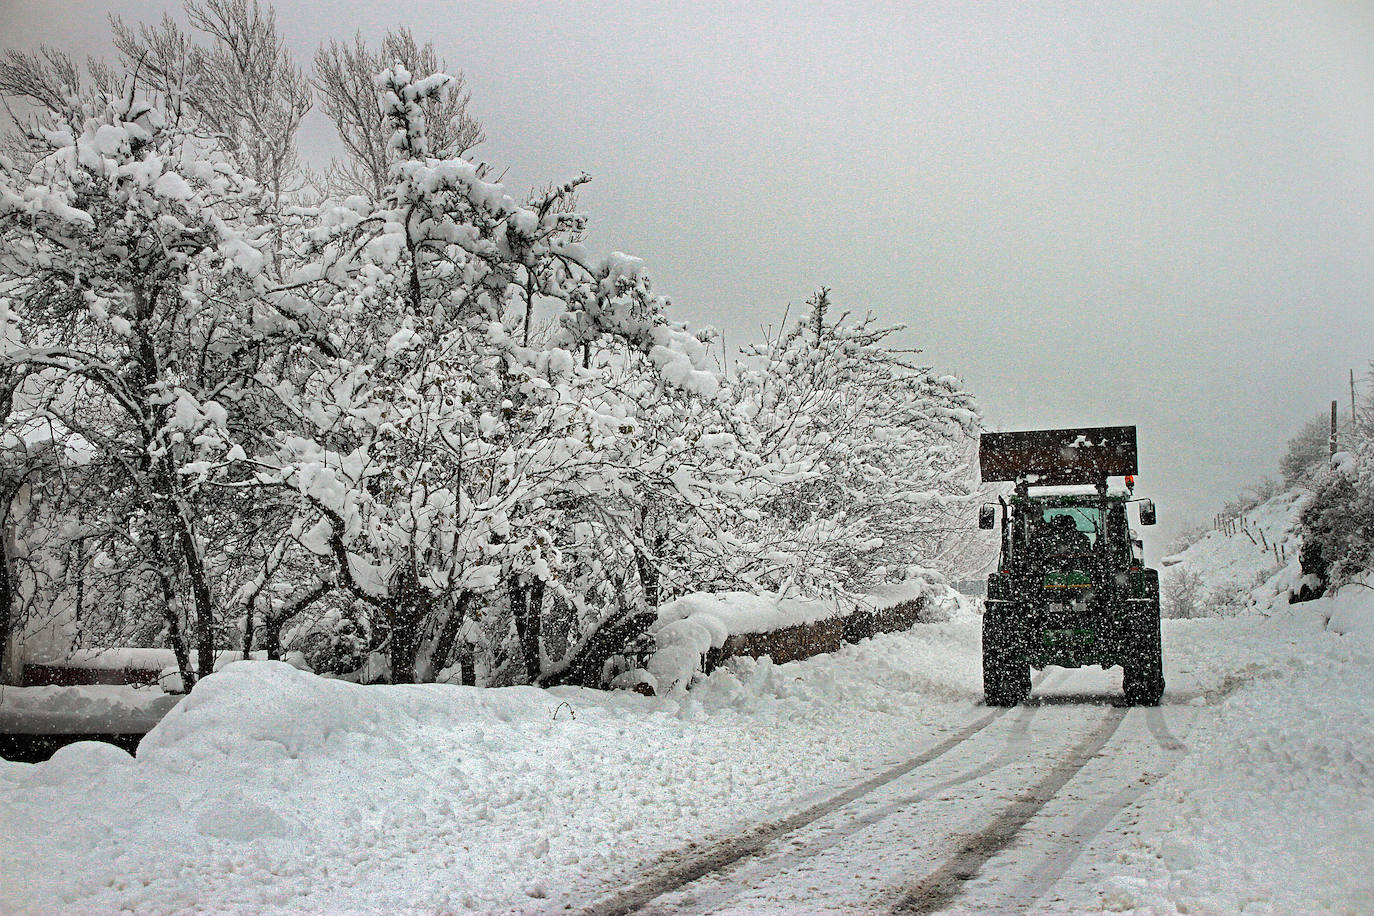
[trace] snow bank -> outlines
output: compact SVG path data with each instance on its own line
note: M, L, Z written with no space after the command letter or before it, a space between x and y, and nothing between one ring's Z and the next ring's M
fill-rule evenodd
M657 648L648 665L651 683L661 690L686 685L701 666L703 657L713 649L721 649L732 636L772 633L846 617L860 610L882 609L921 599L940 589L924 580L882 585L869 594L850 598L821 598L807 599L741 592L691 593L660 606L657 621L651 629Z
M659 611L659 621L666 624L690 618L712 619L711 627L721 629L728 634L761 633L842 615L849 610L834 599L815 599L781 598L774 595L739 592L689 594L663 605Z
M1337 591L1307 605L1310 610L1325 617L1328 629L1339 634L1355 635L1374 641L1374 589L1366 581L1347 584Z
M63 749L45 764L0 764L0 913L22 914L410 914L450 912L549 912L588 898L636 861L715 831L732 832L804 799L820 784L851 781L886 766L947 731L977 698L976 630L942 626L876 638L823 658L781 666L745 658L716 670L689 695L656 698L576 689L480 689L446 685L367 687L317 677L278 663L241 661L206 679L146 738L135 759L112 747L83 742Z

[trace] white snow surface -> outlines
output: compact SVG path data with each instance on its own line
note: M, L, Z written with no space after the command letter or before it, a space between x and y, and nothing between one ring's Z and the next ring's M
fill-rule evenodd
M727 634L759 633L771 631L794 625L814 622L845 613L837 601L825 599L784 598L772 595L740 592L693 593L666 603L659 610L659 620L666 623L696 617L712 617Z
M319 678L278 663L242 661L204 680L142 743L136 759L108 745L71 745L45 763L0 765L0 912L8 914L553 912L617 890L667 850L728 835L810 805L918 753L981 716L977 620L966 618L867 640L836 653L786 665L737 658L686 694L654 697L573 689L477 689L446 685L367 687ZM1160 711L1133 710L1099 759L1055 798L1068 824L1127 784L1144 794L1085 837L1081 856L1028 909L1033 912L1232 913L1360 913L1374 911L1374 645L1360 626L1339 634L1325 622L1374 613L1374 600L1343 596L1227 619L1165 621L1168 691ZM939 858L964 818L1004 805L1037 770L1024 765L989 770L987 760L1008 758L1001 737L958 746L992 780L951 805L901 809L871 829L887 851L863 864L917 853ZM1030 738L1050 744L1110 708L1092 701L1120 688L1117 673L1074 672L1057 699L998 720L1013 743L1018 716L1037 716ZM998 912L978 904L999 875L1035 871L1060 841L1036 830L1051 804L951 907L954 912ZM817 886L843 911L871 910L865 874L826 874ZM808 885L782 874L788 897L754 886L751 908L778 913ZM1155 714L1180 740L1167 757L1144 726ZM905 778L908 792L925 778L920 768Z
M1374 912L1374 710L1374 630L1368 627L1374 601L1364 595L1357 613L1365 619L1364 635L1334 636L1322 628L1322 619L1338 605L1353 613L1351 604L1324 599L1253 621L1176 621L1169 629L1169 652L1183 638L1227 639L1227 652L1194 661L1208 669L1199 680L1223 694L1191 730L1183 759L1138 806L1118 848L1065 878L1067 902L1084 908L1144 914L1357 914Z
M1267 606L1277 593L1297 585L1299 540L1298 517L1310 496L1303 491L1285 491L1264 502L1237 519L1234 534L1214 529L1182 551L1161 561L1161 587L1167 616L1179 581L1186 576L1194 577L1197 589L1193 599L1196 616L1224 616ZM1276 544L1281 548L1275 557L1274 548Z
M1369 580L1374 577L1366 576L1364 580L1348 584L1335 593L1327 596L1314 605L1316 610L1327 617L1327 628L1334 632L1344 634L1356 634L1374 640L1374 587Z
M939 734L948 724L928 713L930 702L966 701L979 679L966 657L954 668L947 646L968 636L949 631L932 643L911 638L874 640L829 658L779 667L746 659L712 674L693 695L663 698L575 689L481 689L442 685L367 687L316 677L276 662L239 662L206 679L144 739L136 759L106 745L82 743L63 748L48 763L0 766L0 913L423 913L554 908L546 897L567 895L628 865L639 855L745 825L824 783L842 781L910 744L913 734ZM872 727L853 729L856 714Z

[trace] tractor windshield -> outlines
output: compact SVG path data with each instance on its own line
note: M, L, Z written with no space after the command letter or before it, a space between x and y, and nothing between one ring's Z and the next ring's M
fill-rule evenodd
M1091 552L1101 536L1102 526L1102 512L1100 508L1088 506L1045 506L1042 511L1042 516L1037 523L1048 555L1072 556Z

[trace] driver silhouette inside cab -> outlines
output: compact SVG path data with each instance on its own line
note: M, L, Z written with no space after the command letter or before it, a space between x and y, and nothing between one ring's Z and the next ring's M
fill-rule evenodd
M1091 543L1086 534L1078 530L1072 517L1066 514L1059 514L1049 519L1049 528L1046 546L1048 553L1064 556L1088 553L1091 549Z

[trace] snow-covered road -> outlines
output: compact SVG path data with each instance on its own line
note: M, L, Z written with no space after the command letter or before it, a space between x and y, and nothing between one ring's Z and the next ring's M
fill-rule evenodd
M968 723L908 761L792 815L724 842L670 852L643 878L595 903L587 913L873 912L931 913L947 909L1009 913L1057 903L1054 886L1089 844L1110 845L1121 840L1109 831L1186 749L1183 740L1201 709L1189 703L1204 694L1196 682L1172 689L1161 709L1122 708L1117 678L1097 670L1053 670L1039 680L1031 700L1018 709L990 711L970 706Z
M832 655L784 665L738 659L686 694L656 698L564 688L484 690L437 685L372 689L314 677L276 663L243 663L209 678L146 738L135 759L107 745L72 744L43 765L0 764L0 914L366 914L700 912L861 912L1227 914L1374 914L1374 627L1339 635L1374 617L1374 591L1360 590L1343 606L1329 601L1225 620L1165 621L1167 692L1158 710L1119 707L1120 672L1049 670L1021 708L992 711L981 705L976 617L867 640Z

